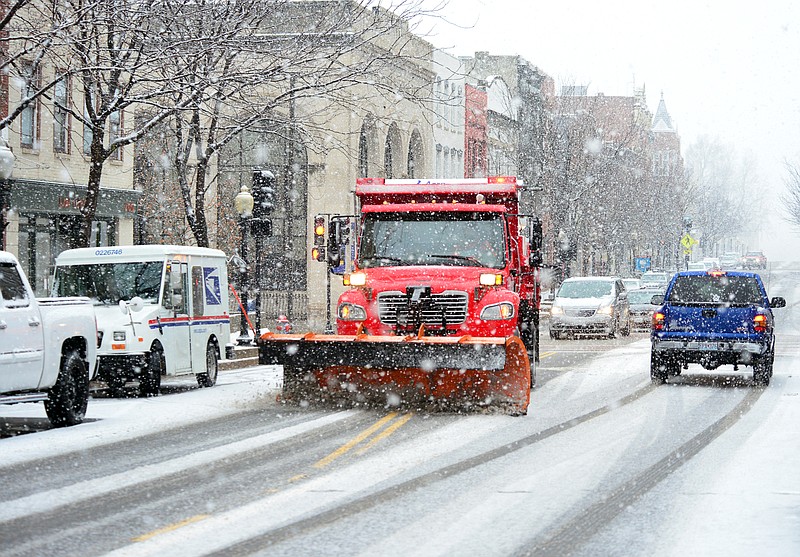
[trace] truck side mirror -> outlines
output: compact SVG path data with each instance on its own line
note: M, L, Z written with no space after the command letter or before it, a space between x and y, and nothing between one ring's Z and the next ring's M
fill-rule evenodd
M664 303L664 299L665 299L663 294L657 294L651 297L651 305L661 305Z
M770 302L770 307L773 308L782 308L786 306L786 302L785 298L781 297L773 297Z
M130 312L138 312L142 310L144 306L144 302L142 298L138 296L134 296L130 301L120 300L119 305L121 310L123 314L127 314Z

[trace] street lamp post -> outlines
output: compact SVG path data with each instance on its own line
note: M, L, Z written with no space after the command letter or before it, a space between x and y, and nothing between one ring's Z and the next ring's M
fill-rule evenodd
M10 179L12 174L15 158L13 152L5 141L4 144L0 144L0 249L5 249L6 241L5 231L7 226L7 214L9 209L10 185Z
M237 344L242 345L249 345L251 341L249 333L249 328L247 320L248 295L249 279L248 267L247 240L248 225L253 214L254 199L246 185L242 185L240 191L236 196L234 200L234 207L240 218L241 238L241 257L244 262L243 279L240 287L241 295L242 313L239 336L237 340Z

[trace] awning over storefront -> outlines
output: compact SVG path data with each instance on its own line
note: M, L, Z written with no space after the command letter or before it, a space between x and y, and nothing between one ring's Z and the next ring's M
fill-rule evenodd
M77 214L85 199L87 190L86 186L73 185L22 179L12 179L10 185L10 207L20 212L27 212L38 211L50 213ZM142 192L134 190L109 188L102 187L100 194L96 213L96 217L109 217L134 218Z

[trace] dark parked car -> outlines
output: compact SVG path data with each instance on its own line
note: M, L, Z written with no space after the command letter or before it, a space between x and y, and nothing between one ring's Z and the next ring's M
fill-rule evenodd
M752 366L755 385L768 385L772 374L775 341L772 308L784 307L786 303L783 297L768 298L759 274L749 272L713 270L708 272L690 271L676 273L663 296L654 297L654 302L664 302L653 316L651 335L651 379L661 384L671 376L679 375L683 367L690 363L700 363L705 369L712 370L722 365L733 365L735 370L739 365Z
M636 290L630 290L628 293L628 299L630 310L632 331L650 331L653 313L661 306L651 302L655 295L664 295L664 288L643 288Z

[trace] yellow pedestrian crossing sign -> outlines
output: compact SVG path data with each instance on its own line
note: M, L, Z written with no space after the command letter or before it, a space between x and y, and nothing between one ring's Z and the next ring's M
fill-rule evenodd
M691 254L693 246L699 243L697 240L692 237L689 233L685 233L681 238L680 242L683 247L683 252L685 256Z

